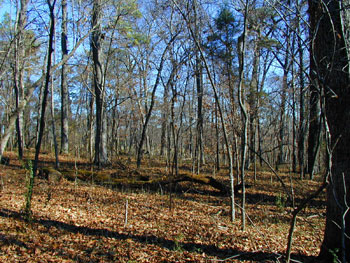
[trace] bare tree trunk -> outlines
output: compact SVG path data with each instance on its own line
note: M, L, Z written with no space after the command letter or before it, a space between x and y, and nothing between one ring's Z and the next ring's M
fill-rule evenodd
M286 163L286 132L286 126L285 128L286 119L285 114L286 116L286 107L288 83L287 82L288 69L287 69L289 61L288 54L286 54L286 56L283 71L284 72L283 77L282 89L281 98L280 115L280 119L279 140L279 150L277 164L282 164ZM289 44L286 45L288 46L287 50L289 50ZM288 38L288 44L289 42L289 36Z
M202 74L202 66L199 57L197 57L196 60L196 71L195 69L196 74L196 78L197 100L197 136L196 149L197 157L196 155L197 169L197 174L199 174L201 165L204 163L203 134L203 112L202 114L203 108L203 95Z
M55 22L54 9L56 0L51 4L50 0L46 0L49 7L50 13L50 25L49 40L47 60L46 74L45 79L43 99L42 103L41 112L40 126L38 140L36 145L35 154L35 158L32 171L33 173L30 179L29 185L30 185L29 189L33 189L34 180L38 166L39 157L42 140L44 134L45 122L45 115L47 103L47 99L49 91L49 85L51 74L51 65L52 61L53 45L55 26ZM27 195L27 200L25 209L25 213L28 218L30 218L31 210L31 205L32 191L29 191Z
M287 162L286 157L286 143L287 145L286 138L286 125L285 127L286 121L286 107L287 103L288 81L288 75L291 63L290 57L290 30L288 26L285 34L286 36L286 46L284 62L280 62L280 63L283 68L283 74L282 87L281 96L280 117L279 140L279 151L277 163L276 168L277 166L277 169L279 164L283 164ZM288 7L290 7L290 0L288 0L287 3Z
M96 109L96 122L95 145L95 158L94 163L100 167L108 162L107 147L107 123L105 109L105 94L104 75L104 71L102 55L102 33L101 29L102 9L102 4L101 0L94 0L93 4L92 17L92 27L96 29L92 32L91 42L91 46L93 58L93 73L94 71L93 80L95 93Z
M27 19L27 7L29 0L21 0L19 9L17 12L16 30L15 51L15 56L14 79L14 87L16 98L16 109L18 109L20 102L24 96L24 78L25 56L25 35L24 29ZM23 138L23 112L19 111L17 116L16 123L17 140L18 148L18 154L20 159L24 158L23 157L23 147L24 143Z
M298 37L298 43L299 65L299 83L300 87L299 102L300 106L299 115L299 127L298 154L298 158L300 170L300 177L301 179L305 177L305 168L306 164L305 162L306 136L307 130L306 132L305 107L305 92L304 71L303 64L304 66L303 51L302 42L300 37ZM301 27L300 23L299 16L297 16L298 22L298 35L300 35L300 27Z
M309 111L310 116L309 117L309 121L308 144L308 173L311 179L313 179L315 171L316 161L319 150L320 136L321 132L320 128L321 128L320 112L319 110L320 106L319 99L320 101L319 88L314 86L314 84L311 84L310 87ZM316 77L314 72L310 72L311 79L315 79Z
M167 143L166 142L167 136L168 120L167 120L169 112L168 98L169 96L169 89L168 85L165 85L164 90L163 98L162 117L161 139L161 144L160 155L163 156L165 155L166 147Z
M256 154L254 153L256 150L256 133L258 106L258 90L259 80L258 82L259 73L258 71L260 63L260 46L257 39L254 45L254 51L253 68L250 86L249 101L250 110L249 135L249 141L250 147L254 150L250 152L249 157L246 162L246 166L248 169L252 161L255 166L256 158ZM258 39L260 39L260 30L258 30Z
M195 65L195 78L196 82L197 102L197 123L196 130L197 134L196 143L196 161L197 169L196 173L199 174L200 172L200 168L204 162L204 156L203 133L203 97L204 93L202 75L202 62L200 56L196 50ZM194 17L193 16L194 24L194 32L196 36L197 41L201 41L200 30L200 21L198 21L197 10L197 2L198 1L194 0L192 5Z
M349 85L350 81L349 66L349 58L350 50L348 44L350 40L349 35L350 13L349 7L350 1L313 1L309 0L309 9L312 40L310 57L311 59L310 71L312 74L313 87L319 87L323 99L321 101L321 112L324 122L326 135L330 134L327 138L327 150L331 157L328 161L328 166L331 170L328 178L329 184L327 188L327 201L326 224L324 235L324 239L321 247L320 258L326 262L350 262L350 212L349 214L350 194L349 188L350 184L350 163L349 159L350 153L350 92ZM325 100L325 108L323 105Z
M173 145L174 151L172 169L172 175L176 175L174 176L177 177L179 173L178 158L178 139L177 132L175 126L175 114L174 110L175 106L175 102L177 99L177 93L173 86L173 84L169 84L172 86L172 90L171 107L170 105L171 111L171 125L170 123L172 133ZM172 80L169 81L172 82ZM174 172L175 170L175 174Z
M52 133L54 146L55 156L55 168L57 169L59 168L59 164L58 149L56 133L55 119L54 108L54 79L55 78L51 77L51 119ZM53 53L54 57L53 59L55 62L55 47L56 41L54 36L53 43ZM55 36L55 31L54 34Z
M88 100L87 98L88 106L87 105L88 109L87 108L89 115L87 125L89 138L88 149L90 162L94 161L93 160L94 154L94 137L95 139L94 132L94 113L93 115L94 109L94 100L93 96L89 91L88 94Z
M242 90L244 78L245 55L246 45L246 37L248 33L247 22L248 17L249 0L246 0L245 4L244 21L244 27L242 35L238 38L238 46L237 51L238 49L239 65L239 74L238 95L239 105L242 113L243 121L243 131L241 135L241 143L242 147L240 172L241 172L242 196L242 205L241 209L242 213L242 231L245 231L246 222L245 207L246 195L245 188L245 165L247 150L247 143L248 117L247 110L242 97L243 90Z
M216 100L215 103L215 126L216 144L216 170L219 171L220 169L220 142L219 129L218 112L218 106Z
M296 101L296 97L295 78L295 71L294 64L292 61L291 66L291 73L292 77L291 81L292 93L292 139L292 172L295 173L297 172L297 162L296 143L296 137L297 139L296 132L296 124L297 126L296 117L296 105L297 105ZM295 34L293 34L291 53L294 54L295 50Z
M55 157L55 168L58 169L59 167L59 166L58 147L56 133L55 117L54 110L54 95L53 80L50 81L52 81L51 84L51 118L52 132L54 145Z
M308 143L308 147L307 152L308 156L307 171L311 179L313 179L315 171L316 161L319 150L320 138L321 130L320 107L320 89L319 85L317 81L318 75L317 71L313 70L310 70L310 76L311 82L310 86L309 109L309 120ZM314 57L310 61L310 69L312 68L316 69L318 67ZM314 30L316 30L316 23L314 26ZM309 3L310 7L315 6Z
M69 97L67 81L67 67L66 63L63 63L61 71L61 153L68 154L69 148L69 108ZM62 15L61 36L61 40L62 60L66 57L68 53L67 40L67 0L61 0Z

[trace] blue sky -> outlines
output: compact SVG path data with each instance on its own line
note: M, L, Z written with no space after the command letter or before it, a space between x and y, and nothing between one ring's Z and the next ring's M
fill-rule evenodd
M12 3L12 7L11 4L8 2L10 1L1 1L2 3L0 5L1 9L0 7L0 17L2 21L3 16L6 12L11 14L11 16L15 16L15 12L16 12L14 5Z

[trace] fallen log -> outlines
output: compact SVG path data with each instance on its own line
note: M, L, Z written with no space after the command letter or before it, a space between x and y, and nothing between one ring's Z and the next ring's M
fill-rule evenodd
M230 187L210 176L203 175L199 175L188 173L181 173L178 177L174 178L169 178L169 176L159 176L155 177L131 172L133 174L129 176L117 176L116 172L96 171L74 170L67 170L63 171L61 170L63 176L70 180L78 179L82 181L93 182L100 185L104 185L112 187L118 187L122 186L140 188L140 187L145 188L157 189L155 188L170 186L168 185L184 182L191 182L210 186L219 191L221 195L228 195L230 192ZM242 184L235 185L235 193L242 189ZM247 188L251 186L246 185Z
M176 183L186 181L197 183L205 185L208 185L218 190L223 194L228 194L230 189L225 185L212 177L208 176L199 175L191 174L180 174L180 178L176 179L174 182Z
M38 177L41 178L46 179L49 183L53 184L52 183L60 182L63 177L60 171L59 171L52 167L43 167L39 169Z

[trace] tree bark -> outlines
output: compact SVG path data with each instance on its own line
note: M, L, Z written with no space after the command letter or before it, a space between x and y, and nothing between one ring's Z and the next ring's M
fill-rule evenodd
M313 81L310 86L309 110L309 120L308 143L308 162L307 166L310 179L314 178L316 160L318 153L319 149L320 127L320 102L319 87L315 87L315 81ZM310 74L311 79L314 80L318 77L313 70ZM310 63L310 67L317 67L316 65L312 66L314 63L311 59Z
M203 97L204 93L203 84L202 71L203 67L199 51L196 51L195 60L195 75L197 98L197 122L196 131L197 135L196 142L196 156L197 174L201 173L200 172L200 168L204 162L204 156L203 133ZM192 5L194 16L193 18L194 22L194 33L196 37L197 41L201 41L200 28L200 22L197 13L197 0L193 0L193 7Z
M54 9L56 0L51 4L50 0L46 0L49 7L50 13L50 27L49 36L48 53L47 58L46 73L44 87L43 99L42 103L41 112L40 125L38 138L35 149L35 156L32 173L33 173L30 179L29 185L30 185L29 189L33 189L36 173L38 166L39 157L41 146L42 141L44 133L45 123L45 115L47 103L47 99L49 91L49 85L51 74L51 68L53 48L53 44L55 28L55 22ZM31 212L31 205L32 191L30 190L27 195L27 201L25 209L25 213L29 219Z
M255 165L256 159L255 151L256 149L256 123L258 112L258 87L259 83L258 79L259 73L258 71L260 62L260 49L258 41L260 37L260 30L258 33L258 39L255 41L254 50L253 68L250 86L249 101L250 110L249 135L249 140L250 146L254 151L250 151L250 155L247 159L246 166L248 169L252 161Z
M328 179L327 196L326 226L320 254L320 258L328 262L332 262L337 258L341 263L350 262L350 215L349 211L350 197L350 193L349 189L350 183L350 162L349 158L350 154L350 97L349 58L349 49L346 43L349 39L349 28L344 25L349 23L349 1L342 2L333 0L325 2L321 1L313 1L309 0L309 8L312 39L310 57L312 61L310 71L316 73L316 78L311 79L314 81L313 85L319 88L325 96L325 113L328 121L329 131L332 137L331 146L328 148L332 149L331 156L331 172Z
M301 39L302 38L298 37L297 44L298 44L299 64L299 83L300 87L299 102L300 106L299 113L299 118L298 151L298 158L300 173L300 177L301 179L305 177L305 168L306 164L305 159L306 151L305 153L306 145L305 146L307 132L306 127L305 112L305 93L304 68L304 56L302 43ZM300 26L301 28L299 16L297 16L298 22L298 35L300 36Z
M96 110L96 122L95 145L95 156L94 163L100 167L108 162L107 145L107 123L105 109L105 96L104 69L102 55L102 43L103 39L101 26L102 14L102 4L101 0L94 0L93 4L92 17L92 28L96 29L92 32L91 42L91 46L93 59L93 83L95 92Z
M67 154L69 150L69 124L68 120L69 116L68 117L69 111L69 97L67 79L67 67L66 63L63 63L61 71L61 153ZM68 53L67 40L67 0L61 0L62 15L61 36L61 40L62 60L66 57Z
M160 155L163 156L165 155L166 148L167 142L167 135L168 123L169 107L168 96L169 98L169 86L165 84L164 88L163 101L162 114L162 118L161 137L161 144Z
M16 35L17 37L15 41L15 56L14 79L14 87L16 98L16 109L18 109L20 102L24 96L24 78L25 56L25 38L24 29L27 19L26 11L27 13L27 7L29 0L20 0L20 6L18 12L16 24ZM17 140L18 148L18 154L20 159L24 158L23 157L23 147L24 143L23 136L23 112L18 112L16 123Z
M243 90L242 92L244 77L245 56L246 46L246 39L248 32L248 28L247 21L249 0L246 0L245 4L244 21L244 27L242 35L238 38L238 45L239 69L238 97L239 105L242 113L243 123L243 130L241 136L241 143L242 147L241 158L241 164L240 171L241 175L242 193L242 205L241 209L242 213L242 231L245 231L246 222L245 201L246 203L245 190L245 163L248 146L247 143L248 138L247 134L248 126L248 115L247 110L245 104L243 100Z

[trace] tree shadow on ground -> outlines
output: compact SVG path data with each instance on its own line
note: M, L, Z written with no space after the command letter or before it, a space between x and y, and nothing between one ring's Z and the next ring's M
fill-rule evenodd
M32 223L40 224L48 228L52 227L75 234L80 234L88 236L112 238L119 240L124 240L131 239L137 242L148 245L153 245L170 250L177 250L180 246L182 250L190 252L202 251L209 256L213 256L224 260L235 259L233 260L245 261L247 260L259 262L283 262L283 257L281 254L264 252L249 252L228 248L223 249L213 245L194 243L196 242L176 242L172 240L155 236L156 235L140 235L120 233L106 229L96 228L98 229L82 226L78 226L59 221L47 219L33 219ZM0 216L6 218L13 218L24 221L22 214L17 212L5 209L0 209ZM300 255L294 255L291 257L302 262L317 262L315 257ZM25 246L25 244L16 240L12 243L22 246Z

